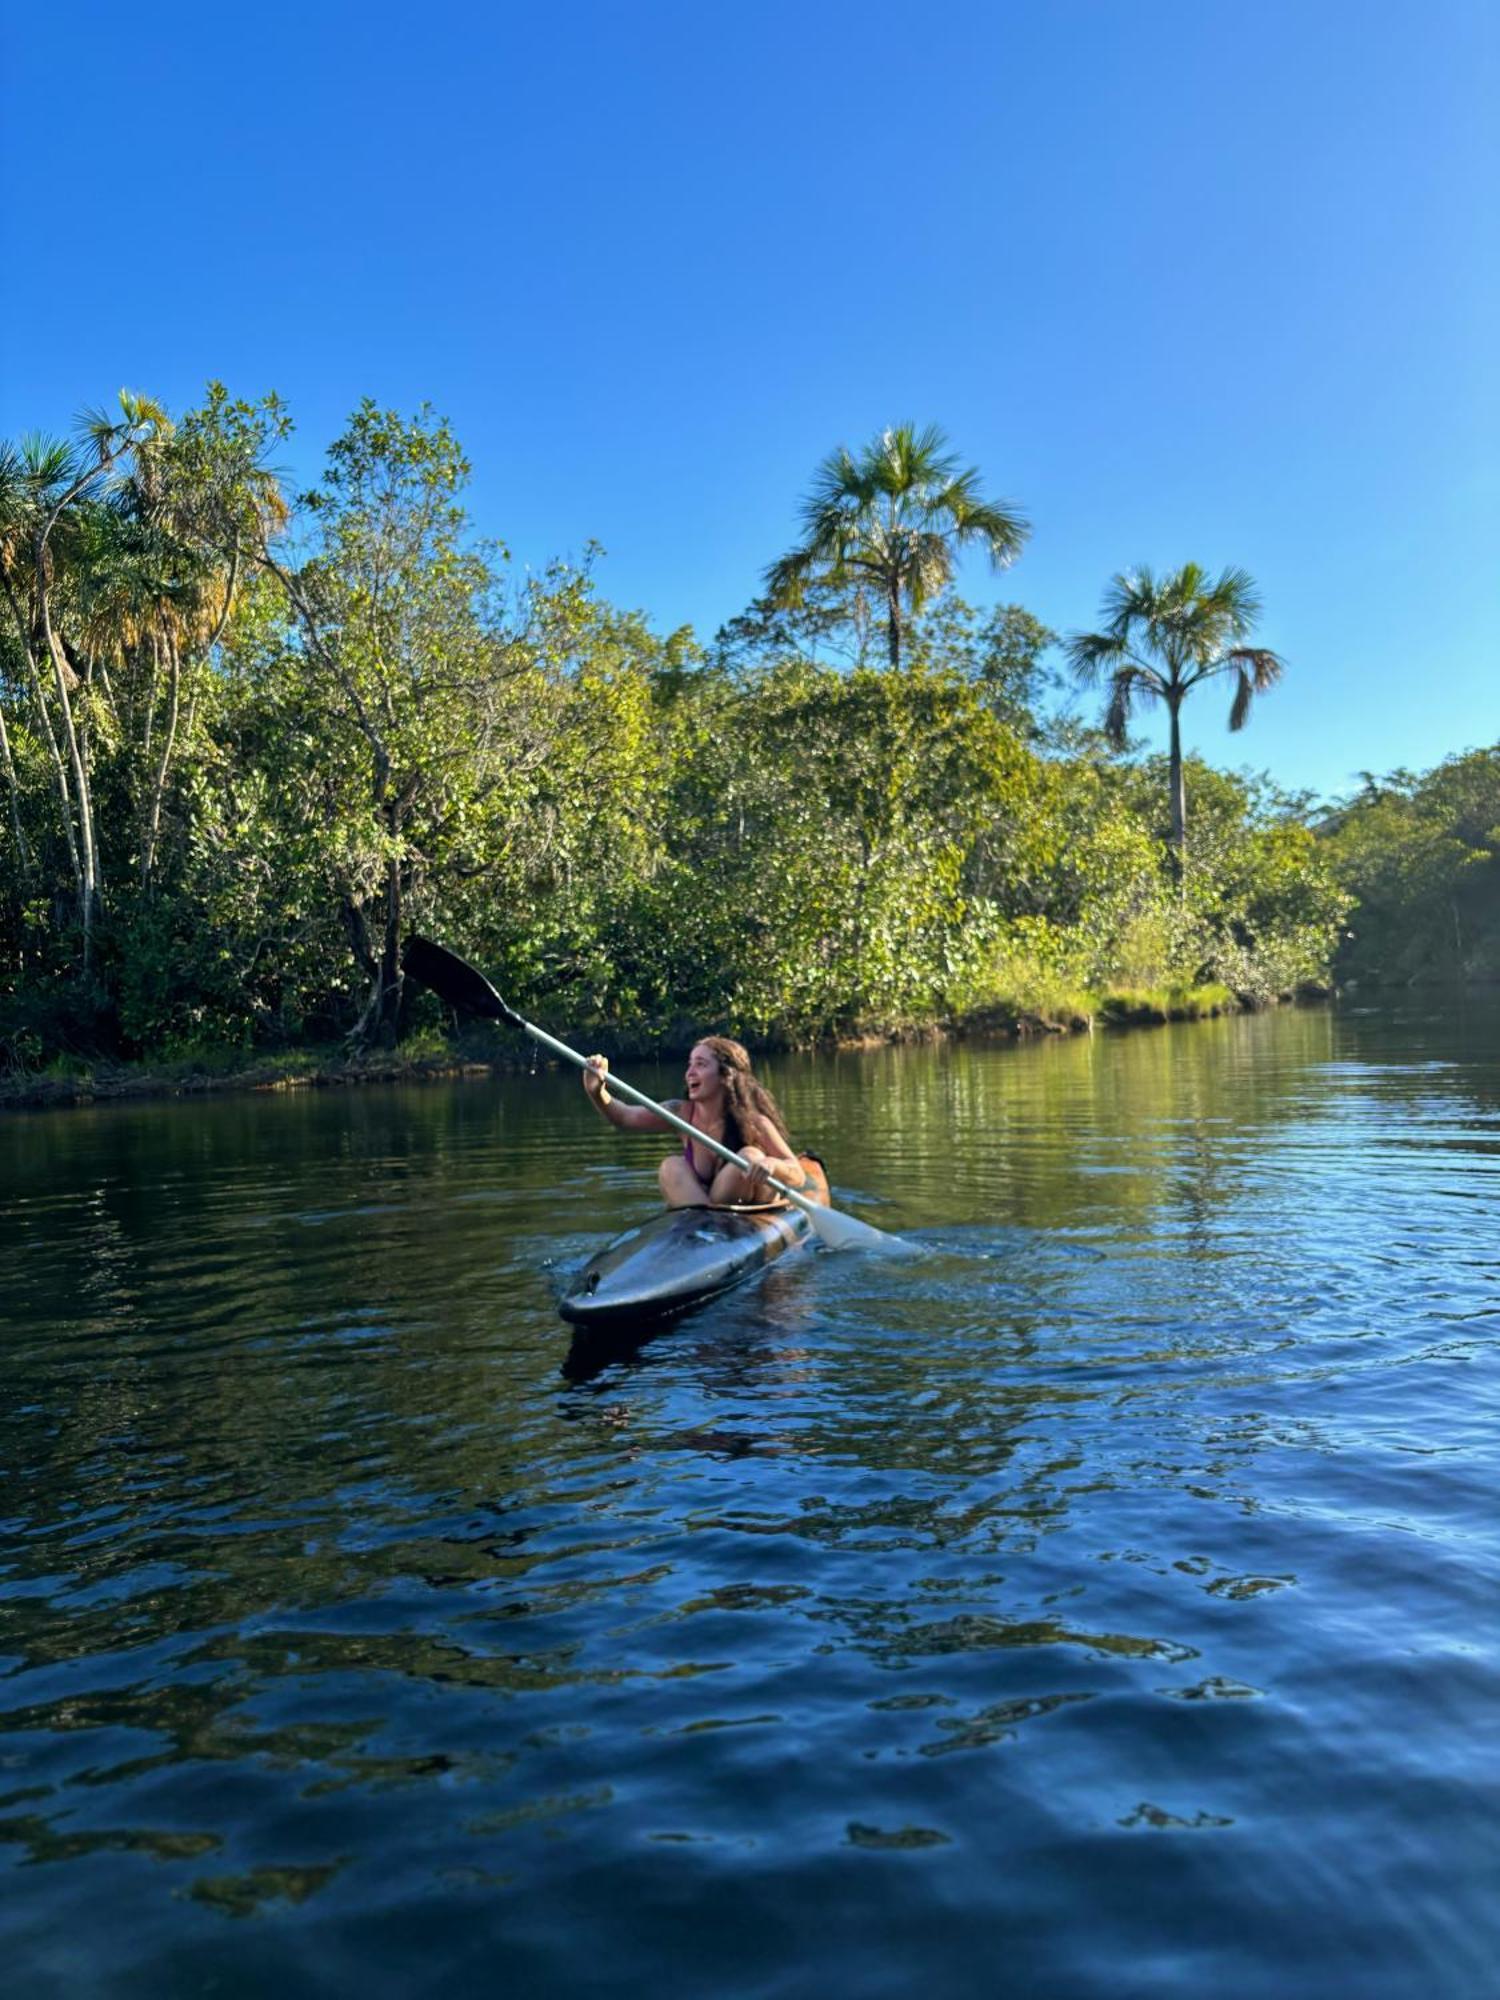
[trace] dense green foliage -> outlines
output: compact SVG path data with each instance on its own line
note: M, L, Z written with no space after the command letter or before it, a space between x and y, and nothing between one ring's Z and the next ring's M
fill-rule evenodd
M1341 977L1382 983L1500 977L1500 746L1453 757L1424 775L1401 770L1380 779L1368 776L1362 792L1330 818L1324 832L1339 875L1356 901L1338 961Z
M899 1031L957 1018L1093 1013L1108 992L1266 997L1324 977L1348 904L1357 811L1331 843L1268 784L1189 764L1194 808L1181 871L1170 864L1171 794L1161 760L1120 753L1101 733L1042 720L1054 637L1017 605L983 617L956 598L940 561L868 615L866 579L836 565L753 604L708 646L608 604L588 563L513 580L504 546L478 538L462 502L468 467L446 423L361 406L332 448L318 489L289 500L268 471L290 427L278 402L238 403L219 388L175 426L157 406L133 399L74 448L35 442L0 455L0 852L0 1062L31 1065L74 1051L168 1059L337 1039L377 1046L441 1025L436 1003L400 976L401 938L420 927L483 963L521 1006L562 1026L671 1037L707 1022L766 1040ZM900 600L900 659L892 665L888 613Z

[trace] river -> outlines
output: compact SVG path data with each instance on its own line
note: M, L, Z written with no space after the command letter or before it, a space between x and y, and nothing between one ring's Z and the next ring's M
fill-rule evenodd
M8 1115L0 1121L0 1516L0 1959L18 1996L590 1994L1122 1997L1489 1997L1500 1978L1500 1363L1500 1010L1293 1012L1019 1047L959 1045L767 1063L795 1134L827 1155L838 1203L906 1241L909 1257L806 1251L631 1353L573 1355L554 1300L566 1270L653 1204L656 1144L604 1131L569 1074ZM641 1065L630 1079L670 1095L679 1069Z

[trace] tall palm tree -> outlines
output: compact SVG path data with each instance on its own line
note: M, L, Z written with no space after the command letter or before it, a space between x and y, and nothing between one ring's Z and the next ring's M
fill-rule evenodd
M78 901L85 972L89 966L93 929L101 890L100 853L92 789L87 725L79 720L72 698L80 683L57 621L64 605L71 606L80 582L77 548L89 509L118 482L122 462L168 424L157 403L121 390L121 416L85 412L77 448L53 439L27 437L18 449L0 447L0 590L15 627L20 653L25 662L38 721L51 758Z
M178 426L163 425L134 449L130 469L102 513L102 533L91 564L86 606L95 650L114 653L123 667L134 666L137 735L145 773L139 785L139 871L142 888L152 886L170 777L184 708L190 725L204 673L233 611L248 555L282 527L289 513L275 476L261 462L277 413L231 403L218 385L211 385L207 403Z
M1258 590L1245 570L1227 568L1212 580L1199 564L1190 563L1160 579L1146 566L1113 577L1102 604L1104 630L1071 636L1066 646L1073 668L1083 682L1108 681L1109 697L1104 722L1105 733L1116 748L1124 748L1132 708L1137 701L1165 703L1169 717L1170 844L1179 879L1185 864L1186 806L1179 714L1187 695L1204 680L1223 674L1234 675L1235 687L1228 727L1237 732L1246 722L1254 696L1278 682L1285 664L1275 652L1246 643L1262 609Z
M819 576L839 586L863 586L884 604L890 665L900 665L904 615L916 612L952 579L959 548L973 542L985 547L996 569L1015 561L1029 533L1029 523L1010 506L981 498L977 468L960 469L941 429L901 425L883 432L857 456L842 445L821 463L802 509L803 541L765 572L772 604L795 608L812 580Z

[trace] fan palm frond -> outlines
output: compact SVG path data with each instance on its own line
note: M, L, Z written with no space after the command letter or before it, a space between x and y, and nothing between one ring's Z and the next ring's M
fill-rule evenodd
M1109 699L1106 708L1103 725L1106 737L1115 749L1123 749L1127 741L1134 686L1129 670L1115 674L1111 682Z
M801 549L790 552L770 567L764 575L768 593L774 603L786 608L795 608L801 604L817 558L811 550Z
M1236 732L1243 728L1248 718L1254 696L1267 690L1281 678L1285 663L1270 650L1238 648L1225 655L1225 664L1236 673L1236 687L1229 718L1229 730Z
M1215 578L1199 563L1191 562L1161 577L1144 564L1114 575L1103 594L1100 630L1071 635L1065 648L1078 681L1092 684L1108 674L1110 693L1103 726L1111 742L1123 747L1125 727L1133 700L1161 700L1169 709L1171 729L1169 768L1173 799L1172 840L1179 872L1185 863L1185 818L1179 714L1183 700L1203 679L1232 673L1236 685L1228 723L1235 732L1247 722L1253 698L1279 681L1285 665L1275 652L1245 644L1262 610L1260 593L1246 570L1227 566Z
M1113 673L1127 650L1125 640L1107 631L1087 634L1074 634L1065 643L1065 652L1076 677L1083 683L1097 682L1106 672Z
M797 548L766 569L765 580L771 604L794 607L815 574L841 586L854 574L879 593L886 606L891 662L899 663L902 605L916 612L952 579L958 549L969 543L983 544L997 568L1015 560L1030 530L1025 518L1005 504L983 500L977 470L960 468L940 428L901 424L884 430L858 455L842 444L821 462L801 511L802 539Z
M37 432L22 435L18 452L21 474L31 488L34 500L43 501L55 490L65 490L81 469L76 452L65 440Z

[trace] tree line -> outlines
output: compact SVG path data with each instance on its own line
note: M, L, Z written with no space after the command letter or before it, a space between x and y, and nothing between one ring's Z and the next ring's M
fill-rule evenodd
M712 1025L783 1043L1029 1014L1064 1019L1142 993L1266 999L1328 978L1372 840L1371 800L1327 828L1267 779L1219 772L1181 755L1179 708L1203 679L1230 677L1236 728L1283 664L1252 641L1259 601L1242 571L1121 574L1107 589L1101 629L1060 640L1017 604L978 612L953 587L958 551L975 543L1001 568L1021 553L1028 524L1011 504L989 501L937 432L902 426L819 467L794 549L768 565L760 594L708 642L611 604L598 586L596 553L517 578L503 543L481 536L464 503L468 461L446 421L360 405L331 447L317 487L291 495L273 472L292 425L277 397L248 403L216 385L180 419L133 395L66 442L32 437L0 448L0 828L0 1059L16 1068L85 1053L167 1060L330 1041L385 1046L439 1025L436 1004L402 977L401 943L417 927L481 961L523 1009L572 1025L660 1039ZM1064 669L1107 683L1102 726L1049 717L1047 697ZM1164 760L1127 743L1132 704L1164 703L1171 731Z

